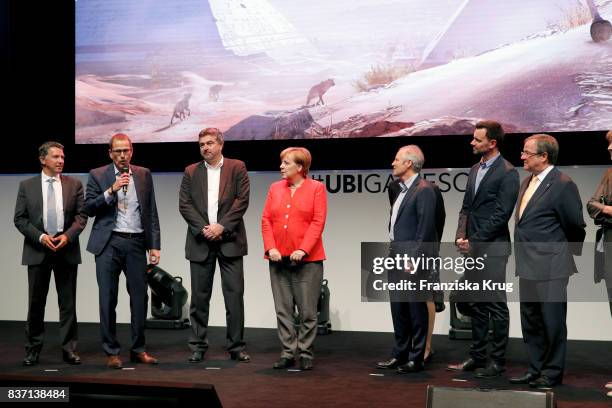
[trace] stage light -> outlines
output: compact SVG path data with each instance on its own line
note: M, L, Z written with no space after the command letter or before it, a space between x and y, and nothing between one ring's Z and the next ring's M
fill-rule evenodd
M189 327L189 320L182 318L182 309L187 300L188 296L187 290L183 286L181 277L171 275L160 267L153 265L148 265L147 270L147 281L152 293L151 298L151 312L153 318L146 319L146 328L159 328L180 329Z

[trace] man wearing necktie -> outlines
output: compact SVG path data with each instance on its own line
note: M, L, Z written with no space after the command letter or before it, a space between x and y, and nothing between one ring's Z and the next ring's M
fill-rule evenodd
M511 251L510 236L508 224L516 202L520 184L517 170L499 152L504 140L504 130L498 122L487 120L476 123L471 145L474 153L481 157L480 162L474 165L470 171L456 233L456 244L459 251L473 258L480 257L484 259L485 267L482 271L469 270L464 273L467 281L482 283L486 278L498 283L505 283L507 262ZM450 371L475 371L476 378L496 377L505 371L505 354L509 333L509 314L505 292L497 291L493 293L481 293L475 298L471 312L472 343L470 347L470 358L458 364L448 365ZM489 337L489 327L492 322L493 332Z
M78 179L62 175L64 160L63 146L56 142L47 142L39 147L39 158L42 168L41 174L20 182L16 204L14 219L15 226L24 236L22 264L28 266L28 312L26 326L26 356L22 363L27 366L37 365L43 344L45 306L52 270L54 274L60 312L60 338L62 350L62 358L67 364L78 365L82 361L76 352L77 338L76 295L77 268L81 261L79 237L87 222L87 218L83 213L83 185Z
M107 367L119 369L124 365L119 357L120 345L116 336L116 308L118 297L118 285L120 272L125 273L130 300L131 320L131 342L130 361L147 364L157 364L157 360L146 352L145 333L148 299L148 288L146 279L147 267L147 251L149 256L148 263L155 265L160 261L160 228L152 177L149 169L130 164L133 150L130 138L124 134L117 134L111 137L109 145L109 156L113 163L90 171L86 190L85 209L86 214L95 219L88 243L87 250L95 255L97 280L99 288L100 322L103 349L107 356Z
M582 205L577 186L568 176L562 173L554 166L557 160L559 148L557 140L550 135L539 134L526 138L521 156L525 168L530 174L521 185L515 213L515 240L516 274L520 279L520 299L521 325L529 359L528 372L522 376L511 378L510 383L527 384L534 388L547 389L562 383L564 370L567 340L566 316L567 312L566 290L569 277L577 271L573 256L580 254L585 236L585 224L582 211Z

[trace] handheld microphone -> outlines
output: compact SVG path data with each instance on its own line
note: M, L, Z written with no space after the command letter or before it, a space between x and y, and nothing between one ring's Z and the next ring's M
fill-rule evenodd
M128 166L124 166L121 171L124 175L125 174L129 173L129 168ZM123 185L122 188L123 193L126 194L127 192L128 185Z

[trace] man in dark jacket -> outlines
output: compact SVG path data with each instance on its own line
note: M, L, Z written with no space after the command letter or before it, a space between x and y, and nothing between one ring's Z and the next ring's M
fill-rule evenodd
M69 364L76 365L82 362L76 351L77 339L76 297L77 268L81 261L79 236L85 227L88 218L83 214L83 185L78 179L62 175L64 163L64 147L58 142L47 142L39 147L39 158L42 168L41 174L20 182L14 217L15 226L24 236L22 264L28 266L28 313L26 325L26 356L22 363L27 366L37 365L43 344L45 306L52 270L54 274L60 312L60 337L62 349L62 359Z

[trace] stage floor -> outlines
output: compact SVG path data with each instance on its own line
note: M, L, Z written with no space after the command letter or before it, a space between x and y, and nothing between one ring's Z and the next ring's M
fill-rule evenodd
M147 330L148 351L161 361L158 366L146 366L129 363L129 349L122 351L125 366L136 368L131 370L113 370L105 368L105 356L101 350L98 325L93 323L79 323L79 351L83 361L82 366L69 366L61 362L61 350L57 344L58 332L56 323L47 324L46 345L42 352L39 365L32 367L22 367L24 322L2 321L0 325L0 375L58 378L78 376L82 380L142 381L213 384L224 407L411 407L425 407L427 385L455 387L525 390L530 388L508 384L506 377L492 380L478 380L467 374L458 374L444 370L448 362L458 362L468 356L469 340L449 340L447 336L434 335L433 344L436 353L431 364L425 372L399 375L394 372L375 369L375 363L388 357L392 343L392 333L338 332L316 338L315 369L309 372L274 370L271 364L279 358L280 348L275 329L245 329L247 349L252 359L251 363L238 364L230 360L224 349L225 328L213 327L210 331L210 348L202 364L189 364L186 360L190 354L186 344L189 330ZM608 407L612 406L612 398L606 397L604 385L612 379L612 348L609 342L585 341L569 341L564 385L553 389L559 408ZM521 339L511 339L508 348L508 376L523 374L527 366L525 349ZM118 326L118 336L123 345L129 347L129 325Z

